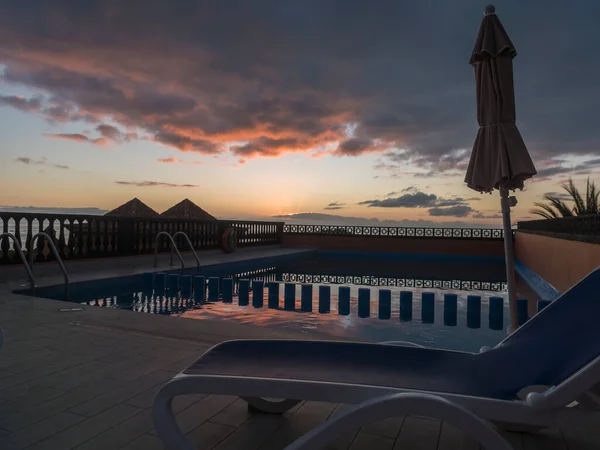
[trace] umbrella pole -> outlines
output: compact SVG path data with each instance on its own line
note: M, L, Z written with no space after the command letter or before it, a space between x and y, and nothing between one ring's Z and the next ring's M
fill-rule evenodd
M501 207L503 219L504 241L505 257L509 305L510 317L510 326L509 333L518 329L518 318L516 292L516 283L514 265L513 239L510 212L510 206L508 200L508 189L500 188L501 203Z

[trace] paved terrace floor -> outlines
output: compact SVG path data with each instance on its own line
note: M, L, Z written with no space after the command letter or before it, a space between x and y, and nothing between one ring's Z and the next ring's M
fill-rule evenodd
M0 285L0 325L5 329L5 345L0 351L0 450L23 449L81 450L104 449L151 450L164 448L153 430L150 411L154 396L160 386L212 345L227 339L249 337L328 338L322 335L275 332L259 327L205 320L201 321L85 306L82 311L68 311L74 304L11 294L9 284ZM181 396L173 402L178 421L193 442L205 449L230 450L274 450L282 448L315 426L344 410L345 405L311 402L304 402L282 416L269 415L249 412L245 403L235 397L218 395ZM445 423L428 418L410 416L390 418L347 433L326 448L333 450L388 449L437 450L474 449L480 448L460 431ZM516 450L579 450L600 448L600 431L596 431L599 416L590 414L589 422L580 424L575 428L548 430L538 434L503 433ZM90 264L90 271L80 270L78 279L123 271L145 270L139 259L135 270L123 263L96 261ZM258 249L256 254L284 249ZM232 257L214 254L211 258Z

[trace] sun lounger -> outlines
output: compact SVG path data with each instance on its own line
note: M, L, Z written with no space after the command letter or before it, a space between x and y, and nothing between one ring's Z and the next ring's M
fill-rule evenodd
M576 421L600 403L590 391L600 380L600 297L600 270L595 270L494 348L476 354L411 346L369 343L283 340L236 340L218 344L164 386L157 395L153 407L153 419L158 434L169 449L193 449L177 425L171 407L172 398L180 395L201 393L238 395L256 408L268 412L283 412L303 400L356 404L352 418L376 419L364 413L374 402L384 404L388 416L412 413L443 419L463 429L485 446L500 445L499 436L483 421L473 422L473 417L501 423L532 427L551 427L569 420ZM320 431L325 437L339 430L336 425L324 424ZM412 394L408 398L396 394Z

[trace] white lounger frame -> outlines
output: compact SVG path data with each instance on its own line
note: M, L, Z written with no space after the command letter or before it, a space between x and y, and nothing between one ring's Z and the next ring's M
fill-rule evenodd
M588 391L600 381L600 356L591 362L559 385L542 392L529 392L524 400L502 400L439 392L429 392L387 387L302 380L258 378L214 375L194 375L178 374L158 391L153 407L153 419L157 433L170 450L190 450L194 449L176 423L171 404L176 396L191 394L211 394L234 395L244 398L278 398L350 404L366 403L353 411L370 410L371 401L379 401L386 405L385 410L388 417L407 413L425 415L447 421L468 433L488 449L505 449L511 447L501 447L481 425L485 422L473 422L472 415L495 422L511 423L544 428L581 420L588 412L587 405L599 403ZM290 445L289 450L319 449L313 443L326 444L321 438L309 437L312 447ZM363 424L375 420L373 414L357 413L349 421L354 424L354 418L364 418ZM334 435L339 428L318 427L328 438ZM397 394L416 394L408 397L398 397ZM568 407L574 401L578 402L578 406ZM421 407L417 398L424 400Z

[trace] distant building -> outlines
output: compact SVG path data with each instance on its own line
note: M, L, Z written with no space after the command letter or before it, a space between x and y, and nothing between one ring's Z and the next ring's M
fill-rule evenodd
M151 218L160 217L159 213L155 211L137 198L134 198L129 201L114 209L104 214L104 216L115 216L128 217L147 218Z
M177 219L217 221L218 219L207 212L186 198L180 202L160 214L160 217Z

